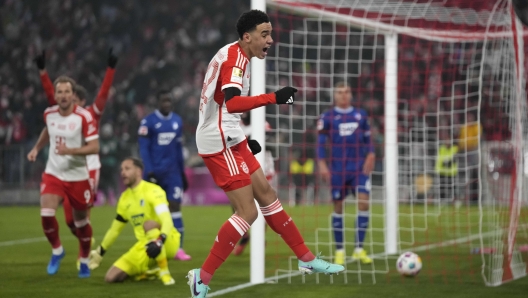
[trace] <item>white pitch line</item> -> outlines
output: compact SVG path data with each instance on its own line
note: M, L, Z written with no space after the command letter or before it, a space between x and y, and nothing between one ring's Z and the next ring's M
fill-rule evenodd
M37 237L35 238L29 238L6 241L4 241L0 242L0 247L4 247L16 245L21 244L35 243L36 242L46 241L48 239L45 237ZM65 237L61 237L61 239L69 240L76 239L78 239L72 236L67 236ZM126 235L125 236L121 236L120 239L135 239L135 237ZM102 235L94 235L94 237L102 237Z
M481 237L478 233L473 235L467 236L436 243L409 248L411 250L417 252L429 250L461 243L478 239ZM210 294L208 294L208 297L215 297L254 286L258 284L246 283L213 292ZM267 283L281 279L301 275L301 272L294 272L290 274L284 274L277 276L269 277L264 280L266 284ZM489 237L500 231L498 230L492 231L482 234L483 238ZM382 257L387 255L384 253L377 254L371 256L374 258ZM344 273L346 274L346 270Z
M24 244L38 242L46 240L46 237L38 237L34 238L30 238L22 239L7 241L0 242L0 247L17 245L20 244Z

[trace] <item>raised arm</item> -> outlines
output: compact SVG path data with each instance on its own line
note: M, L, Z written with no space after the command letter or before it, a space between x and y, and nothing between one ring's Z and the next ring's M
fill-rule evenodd
M49 106L55 105L57 104L54 97L54 87L52 82L45 68L45 52L43 49L42 53L34 58L34 62L35 62L39 70L40 79L46 95L48 102Z
M109 91L112 85L114 77L115 71L115 67L117 63L118 59L112 52L114 50L110 47L108 55L107 67L104 79L93 105L95 113L101 115L104 110L106 103L108 99Z

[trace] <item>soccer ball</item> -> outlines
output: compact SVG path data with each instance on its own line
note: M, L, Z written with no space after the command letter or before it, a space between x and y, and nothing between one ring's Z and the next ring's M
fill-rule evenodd
M401 254L397 260L396 265L397 271L401 274L405 276L412 277L418 274L422 267L422 262L420 257L416 254L412 252L406 252Z

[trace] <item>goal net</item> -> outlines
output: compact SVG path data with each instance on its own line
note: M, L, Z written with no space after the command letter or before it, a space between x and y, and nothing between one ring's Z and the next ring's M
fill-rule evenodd
M523 157L526 151L526 105L523 43L525 36L521 23L516 20L508 0L485 1L441 0L317 0L295 1L266 1L273 28L274 43L266 61L266 89L271 92L285 86L293 86L299 90L293 106L271 106L266 108L266 119L272 129L267 133L266 147L274 156L278 196L296 222L311 249L332 261L336 250L331 217L333 210L330 188L317 174L317 121L322 113L333 108L333 86L339 82L347 82L353 91L352 106L367 111L376 155L375 169L370 175L369 222L363 247L374 260L368 265L351 259L354 250L358 204L355 196L347 196L343 215L347 273L331 277L298 275L296 260L277 235L267 234L266 275L294 282L324 282L373 283L397 278L395 262L400 252L413 251L423 259L422 281L465 282L484 280L486 285L495 286L526 275L528 255L528 211Z

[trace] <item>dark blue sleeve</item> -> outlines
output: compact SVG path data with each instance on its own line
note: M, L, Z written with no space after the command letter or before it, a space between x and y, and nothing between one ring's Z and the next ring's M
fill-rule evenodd
M373 144L372 145L371 135L370 124L369 126L368 116L366 112L364 112L363 115L362 127L361 127L363 134L363 141L364 147L366 150L366 154L375 152Z
M176 158L180 167L180 174L181 172L183 176L184 175L185 165L184 167L183 147L183 124L181 118L178 121L179 126L177 130L177 138L175 143L176 145Z
M150 126L146 117L141 122L138 132L139 152L144 165L143 178L146 179L149 173L153 171L153 167L150 153L151 141L152 131Z
M318 135L317 155L319 159L325 159L326 157L326 145L328 137L329 124L328 120L323 113L317 123Z

